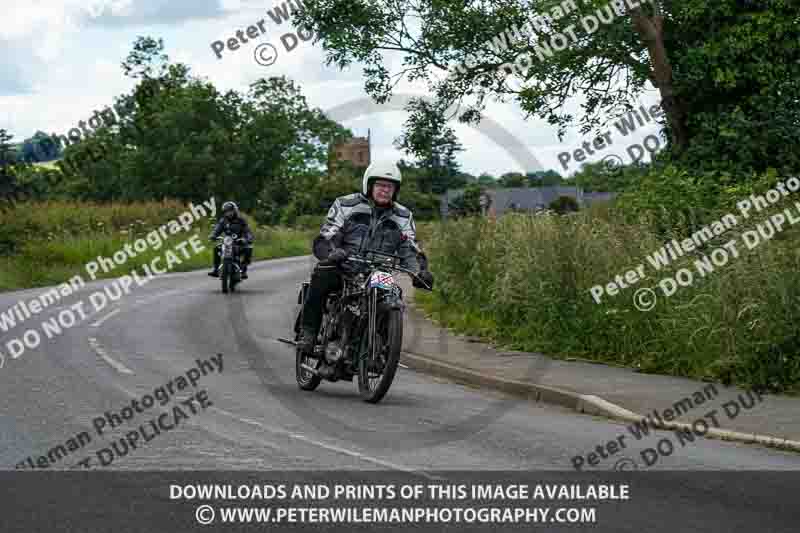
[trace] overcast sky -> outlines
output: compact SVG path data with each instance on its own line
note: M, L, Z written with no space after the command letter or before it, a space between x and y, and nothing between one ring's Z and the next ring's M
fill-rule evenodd
M8 129L18 143L38 130L62 134L114 101L114 97L133 88L132 80L124 76L120 67L137 36L163 38L169 59L187 64L195 76L205 77L221 90L244 90L257 78L284 74L299 83L311 106L327 110L355 101L354 110L369 108L358 100L367 98L359 64L344 72L324 65L321 46L302 41L288 53L280 37L293 30L286 22L277 25L266 12L284 2L249 0L3 0L3 23L0 27L0 43L4 52L0 68L0 128ZM496 132L504 130L537 161L567 176L580 164L570 160L567 172L558 161L558 153L578 149L585 140L575 128L560 144L555 129L538 120L526 119L515 103L492 103L486 113L491 120L477 128L453 124L465 151L458 156L463 170L477 175L484 171L497 175L507 171L529 171L537 168L523 168L508 151L509 137L497 137ZM393 140L399 136L407 115L401 111L374 112L350 118L352 111L340 109L343 124L362 136L370 127L373 141L373 158L389 157L398 159L404 155L392 147ZM596 161L615 153L627 164L630 160L625 148L658 130L652 123L624 137L612 128L613 146L599 151L586 161ZM230 51L227 46L218 60L210 43L235 37L236 32L263 20L266 32ZM279 53L275 63L267 67L255 63L254 50L261 43L272 43ZM425 95L424 89L406 83L398 90L404 94ZM659 100L654 90L639 98L648 109Z

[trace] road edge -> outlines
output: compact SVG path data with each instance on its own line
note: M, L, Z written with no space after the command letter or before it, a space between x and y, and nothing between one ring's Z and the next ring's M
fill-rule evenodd
M429 374L442 377L469 385L489 388L529 400L562 406L584 414L599 416L626 422L636 422L645 420L654 428L665 430L684 430L693 431L692 425L683 423L651 420L642 415L626 409L595 395L588 395L543 385L504 379L449 364L426 355L403 351L402 360L412 369ZM760 444L772 448L800 452L800 442L777 437L731 431L718 428L708 428L705 438L750 444Z

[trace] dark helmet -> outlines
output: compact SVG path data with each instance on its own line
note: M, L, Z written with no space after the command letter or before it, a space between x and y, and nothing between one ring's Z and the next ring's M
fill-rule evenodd
M237 204L231 201L226 201L222 206L222 212L225 217L229 219L232 219L239 216L239 212Z

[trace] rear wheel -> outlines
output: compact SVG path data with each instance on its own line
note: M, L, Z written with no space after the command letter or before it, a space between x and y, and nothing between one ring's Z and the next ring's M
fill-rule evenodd
M363 400L372 403L378 403L388 391L393 381L399 362L403 331L402 310L393 309L383 313L377 317L376 324L377 333L375 351L371 345L372 338L361 344L366 347L366 354L361 354L358 366L359 383L359 391Z

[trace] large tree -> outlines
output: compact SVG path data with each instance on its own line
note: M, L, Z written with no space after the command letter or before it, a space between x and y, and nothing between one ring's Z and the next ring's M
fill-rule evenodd
M321 36L330 62L343 68L354 62L363 63L367 90L377 101L385 101L401 78L426 83L440 110L458 104L462 121L478 121L489 97L514 97L524 111L558 126L560 136L568 126L578 124L585 134L636 105L636 98L651 85L659 92L665 114L665 134L669 140L668 155L701 165L755 168L800 168L800 156L788 148L800 142L800 4L795 0L695 0L679 2L668 0L585 0L581 1L525 0L307 0L307 11L295 13L296 23L311 25ZM577 96L583 110L573 117L567 104ZM543 25L541 15L551 16ZM389 65L403 65L392 72Z
M326 165L330 141L349 133L317 109L310 109L300 90L291 80L281 77L256 80L244 95L232 90L222 94L212 84L192 76L184 64L170 63L161 40L140 37L122 65L127 75L139 81L132 94L121 97L118 102L119 122L99 129L93 136L66 150L65 172L70 175L71 191L80 196L96 200L170 198L195 201L211 196L236 199L245 210L256 207L260 198L269 205L261 205L275 222L278 208L287 205L294 191L303 186L304 179Z
M4 129L0 129L0 204L8 201L12 196L16 185L14 176L11 169L16 159L16 155L12 152L10 142L14 137Z
M559 173L551 169L547 170L540 170L526 173L526 178L528 181L529 186L535 187L544 186L560 185L564 184L562 177Z
M516 172L506 172L498 178L499 186L507 188L515 188L526 187L528 184L526 177L522 173Z
M410 106L411 115L406 123L406 131L395 141L395 146L416 157L418 167L425 171L418 181L420 192L440 194L451 188L456 188L463 184L463 180L459 177L459 166L456 160L456 154L464 150L458 140L452 127L447 126L444 111L435 107L431 102L423 99L412 99Z

